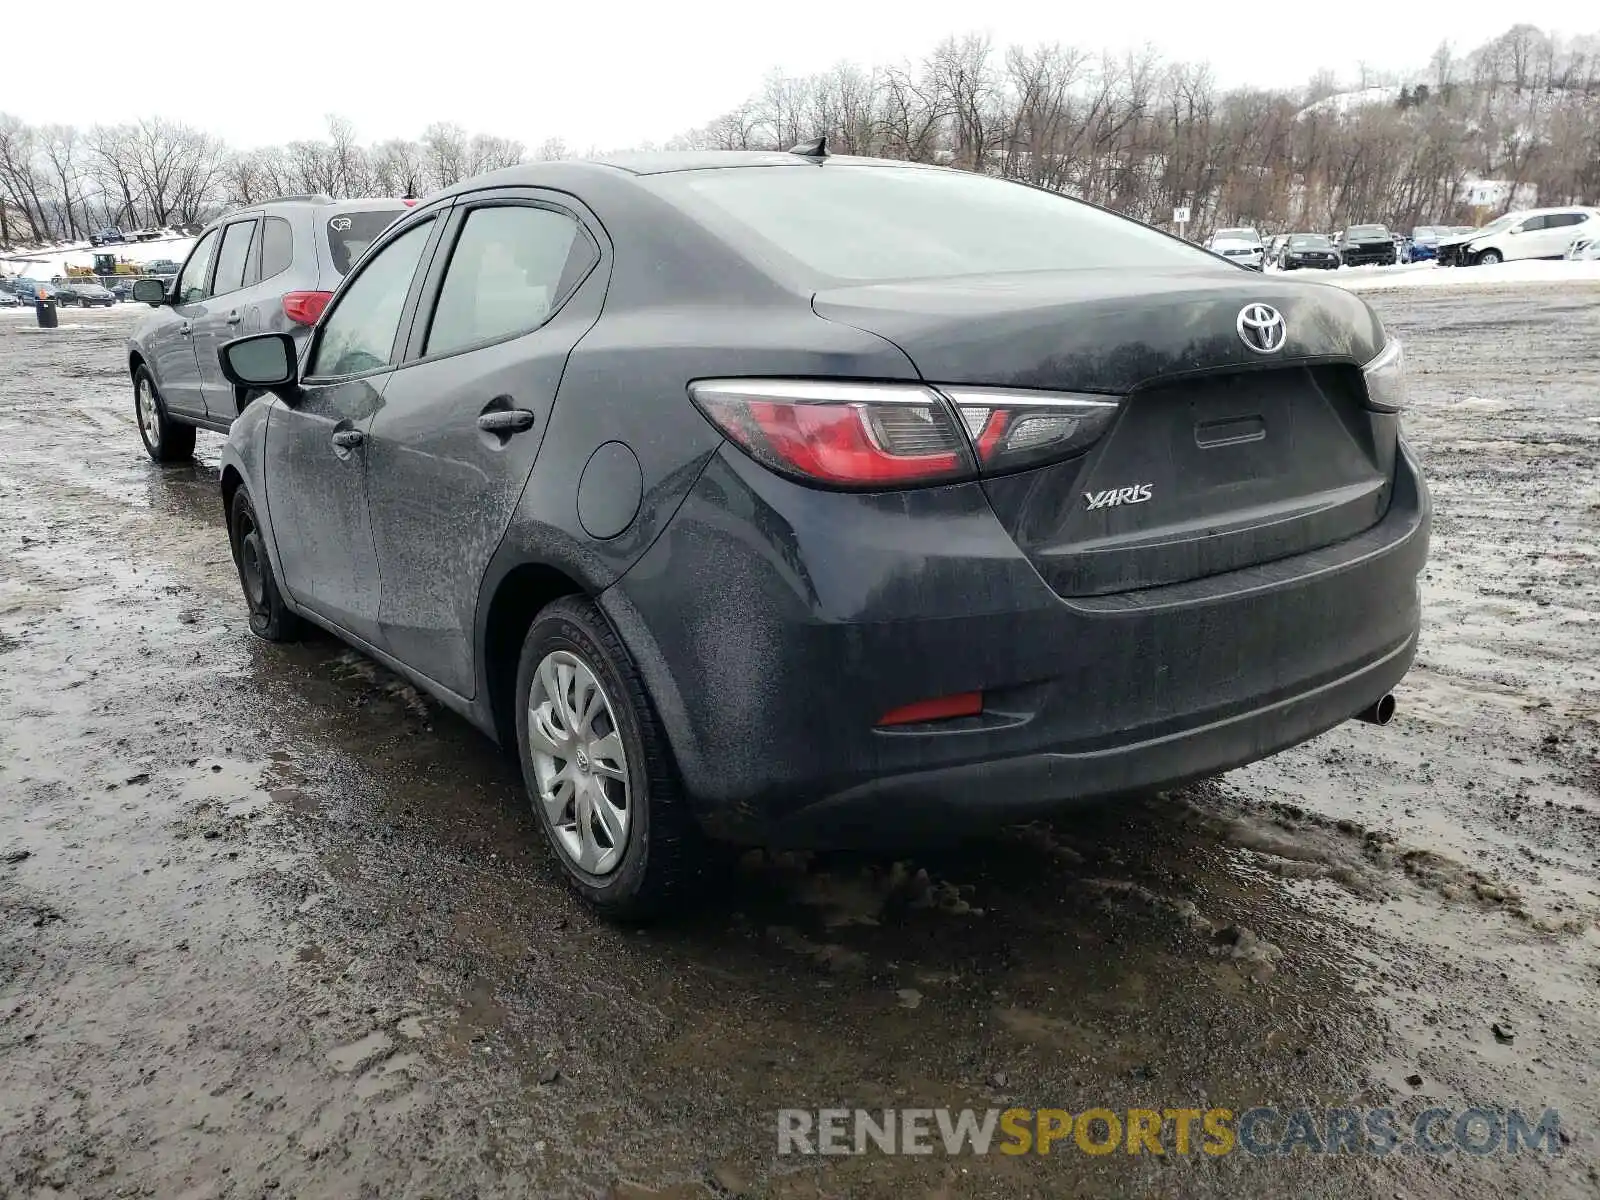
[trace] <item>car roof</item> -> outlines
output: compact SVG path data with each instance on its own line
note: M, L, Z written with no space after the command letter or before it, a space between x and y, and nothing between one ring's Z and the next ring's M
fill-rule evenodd
M703 170L735 168L815 168L819 161L783 151L661 151L618 154L587 159L555 160L520 164L470 178L423 198L422 204L443 196L500 187L576 187L584 182ZM889 169L941 171L950 169L935 165L848 155L830 155L820 161L827 165L871 166Z

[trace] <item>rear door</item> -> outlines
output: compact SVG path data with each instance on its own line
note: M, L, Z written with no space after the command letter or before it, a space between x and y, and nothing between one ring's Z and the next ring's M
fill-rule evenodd
M190 416L205 416L206 410L193 339L194 319L203 313L205 300L209 294L213 262L219 239L219 230L213 230L202 237L193 248L171 290L170 320L164 320L144 339L163 400L171 411Z
M407 664L465 698L476 694L471 639L479 586L535 463L569 353L599 315L607 278L599 226L570 199L526 189L504 189L457 204L418 307L406 363L390 378L368 439L368 479L373 531L383 583L380 623L384 646Z
M1538 253L1540 257L1554 258L1563 256L1577 233L1582 227L1585 221L1586 214L1580 211L1549 214L1546 218L1546 230L1541 236Z
M258 218L254 216L231 222L222 227L210 294L197 306L192 335L207 416L214 420L231 422L238 412L234 388L222 375L218 353L224 343L241 334L248 289L256 280Z

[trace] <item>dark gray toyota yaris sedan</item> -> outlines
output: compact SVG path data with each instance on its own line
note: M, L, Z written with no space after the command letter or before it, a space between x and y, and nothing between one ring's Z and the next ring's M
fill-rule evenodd
M1359 714L1385 720L1415 649L1430 506L1400 432L1403 356L1362 300L1331 286L1264 278L1127 219L1051 193L951 170L799 152L683 155L520 167L466 182L422 204L383 234L342 284L298 363L289 338L271 333L229 342L221 357L235 385L271 390L233 424L221 484L253 629L279 639L309 618L389 665L519 753L534 808L567 877L594 905L623 915L661 907L694 872L702 838L824 843L1017 819L1075 799L1154 787L1256 760Z

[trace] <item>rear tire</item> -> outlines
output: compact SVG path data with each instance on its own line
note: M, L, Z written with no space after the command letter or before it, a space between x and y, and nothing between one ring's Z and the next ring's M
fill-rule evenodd
M610 624L589 600L570 596L555 601L537 615L523 642L515 694L518 753L527 792L538 822L570 888L604 916L633 922L662 914L681 902L695 883L705 859L704 839L688 809L665 736L637 669Z
M246 489L241 486L235 493L229 512L230 543L249 612L251 631L266 642L296 641L304 629L301 619L287 607L276 582L256 515Z
M192 458L195 440L195 427L175 420L168 414L164 402L147 369L141 365L134 371L135 415L141 438L151 459L159 463L175 463Z

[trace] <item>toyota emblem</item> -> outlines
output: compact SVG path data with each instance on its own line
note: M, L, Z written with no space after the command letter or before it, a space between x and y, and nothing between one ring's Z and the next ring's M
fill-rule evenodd
M1238 334L1248 349L1263 354L1274 353L1282 349L1286 341L1287 331L1284 318L1275 308L1262 303L1253 303L1244 307L1239 313L1236 324Z

